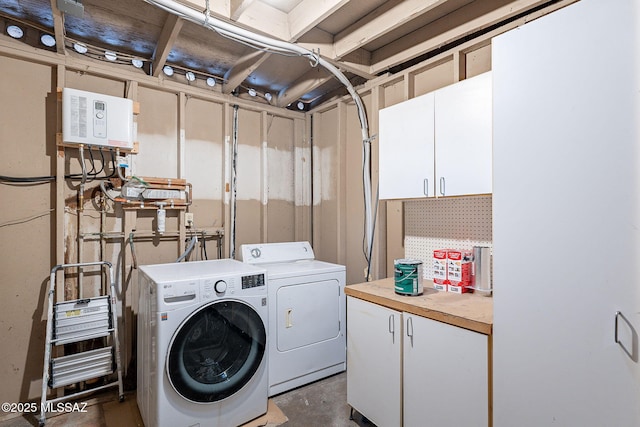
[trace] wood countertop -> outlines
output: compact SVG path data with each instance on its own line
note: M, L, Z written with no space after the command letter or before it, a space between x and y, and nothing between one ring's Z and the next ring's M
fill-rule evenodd
M436 291L431 280L424 280L424 293L419 296L408 296L396 294L394 290L394 278L387 278L380 280L345 286L346 295L381 305L394 310L407 312L415 315L432 319L488 335L492 335L493 313L493 298L478 294L469 293L465 294L458 294Z

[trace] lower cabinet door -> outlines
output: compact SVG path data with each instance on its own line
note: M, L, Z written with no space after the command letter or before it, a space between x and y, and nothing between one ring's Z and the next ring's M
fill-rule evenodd
M404 333L403 338L403 414L405 427L487 427L489 423L489 395L488 336L461 328L403 312Z
M401 356L402 328L401 313L387 308L352 297L347 297L347 400L349 405L379 427L400 427L402 420Z

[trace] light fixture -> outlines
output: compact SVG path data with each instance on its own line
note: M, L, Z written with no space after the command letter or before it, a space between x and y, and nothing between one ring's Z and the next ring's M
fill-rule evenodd
M174 71L172 67L168 65L165 65L163 68L163 73L168 76L172 76L174 73Z
M19 39L23 37L24 36L24 32L22 28L16 25L10 25L6 27L6 31L9 36L15 39Z
M216 83L215 79L212 77L208 77L206 80L206 84L210 87L214 87Z
M104 55L106 59L110 61L114 61L117 59L117 55L115 52L109 51L105 51Z
M190 71L188 71L187 73L186 71L185 77L187 80L187 81L191 82L195 81L196 78L194 73Z
M73 45L74 50L79 53L81 54L85 54L88 51L87 46L81 43L74 42Z
M42 44L48 47L52 47L56 45L56 41L54 37L51 35L46 33L41 35L40 40Z
M256 90L254 88L250 88L248 91L249 95L253 97L255 97L257 94Z
M269 102L271 102L272 98L272 94L267 92L267 93L264 94L265 99Z
M298 109L300 110L304 110L305 106L303 102L302 101L298 101L297 105L296 103Z
M134 57L131 61L133 66L136 68L142 68L144 64L144 63L141 59L135 58Z

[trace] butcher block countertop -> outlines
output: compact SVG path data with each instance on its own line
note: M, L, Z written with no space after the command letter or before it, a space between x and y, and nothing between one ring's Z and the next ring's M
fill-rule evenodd
M469 293L465 294L458 294L436 291L431 280L424 280L424 294L419 296L408 296L396 294L394 290L394 278L387 278L380 280L345 286L346 295L374 303L394 310L407 312L415 315L432 319L488 335L492 335L493 313L493 298L478 294Z

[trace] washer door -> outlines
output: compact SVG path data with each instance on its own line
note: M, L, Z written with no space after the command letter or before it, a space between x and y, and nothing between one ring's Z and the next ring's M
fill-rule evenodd
M186 399L198 403L209 403L221 400L234 394L252 379L264 357L266 337L264 324L257 312L247 304L236 301L218 301L205 306L196 311L179 326L170 343L166 367L169 380L175 391Z

